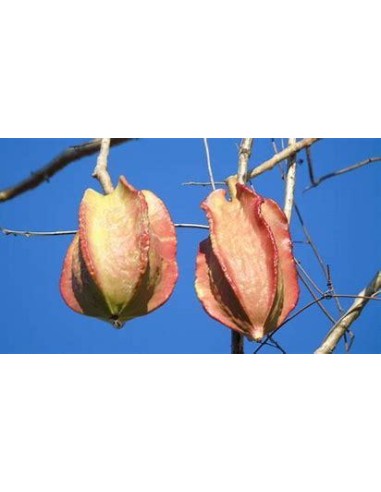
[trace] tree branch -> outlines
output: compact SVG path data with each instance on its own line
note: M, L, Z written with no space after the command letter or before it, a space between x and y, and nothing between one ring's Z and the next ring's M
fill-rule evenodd
M310 181L312 186L316 186L316 183L314 171L312 159L311 150L308 146L306 149L306 151L307 163Z
M97 163L92 176L97 179L100 183L106 195L113 192L114 188L109 174L107 169L108 163L108 157L110 148L111 138L102 138L100 152L97 161Z
M359 297L354 302L350 308L339 320L328 333L322 344L315 352L315 354L332 354L342 337L346 334L348 329L359 316L371 298L378 294L381 289L381 271L379 271L367 287L363 291L359 293Z
M284 211L288 221L290 224L294 202L295 191L296 181L296 167L297 163L296 154L293 154L289 159L288 168L286 173L285 186L285 200ZM296 145L296 138L289 138L289 146Z
M182 186L201 186L203 187L212 186L212 182L208 181L209 182L199 182L191 181L189 182L184 182L183 181ZM226 184L225 181L214 181L214 184L217 185L224 185Z
M210 156L210 152L207 138L203 138L204 145L206 154L207 165L210 182L213 190L216 190L216 187L213 172Z
M237 175L238 183L245 184L247 180L248 168L249 159L250 159L252 151L254 140L253 138L244 138L241 143L239 151L239 155L238 170Z
M350 172L354 171L372 163L379 162L381 161L381 157L372 157L374 158L369 158L365 160L353 165L337 171L330 173L319 178L314 180L311 185L307 187L304 191L307 191L318 186L324 181L344 174Z
M74 235L79 231L75 230L49 231L26 231L14 230L0 227L0 233L7 235L26 237L46 237L57 236ZM209 225L198 224L180 223L173 225L177 228L181 228L196 229L209 230Z
M101 139L95 139L80 145L70 147L57 156L49 163L36 172L32 173L30 177L13 186L0 191L0 203L14 198L24 193L37 187L44 182L47 181L58 172L70 164L80 159L97 153L101 147ZM111 146L115 146L134 140L133 138L112 138L110 144Z
M257 176L273 169L276 165L285 160L290 158L301 150L311 146L315 143L322 139L319 138L306 138L288 147L282 151L278 153L268 160L264 162L249 172L249 179L255 178Z
M78 232L76 230L58 231L46 231L48 232L42 231L27 231L13 230L0 227L0 232L5 235L20 236L29 238L30 237L36 237L57 236L74 235Z

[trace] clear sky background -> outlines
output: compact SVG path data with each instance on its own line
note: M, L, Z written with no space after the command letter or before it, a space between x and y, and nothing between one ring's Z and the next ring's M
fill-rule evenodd
M199 242L206 237L206 231L177 229L180 277L173 295L163 307L147 316L133 320L118 332L107 323L73 313L61 300L58 285L64 257L71 237L37 237L25 238L0 235L0 261L1 269L0 300L1 306L0 353L230 353L230 330L210 318L203 310L194 292L195 258ZM317 188L303 194L303 189L309 184L306 162L299 164L297 182L297 201L310 232L325 262L330 265L336 291L341 294L358 294L381 266L380 229L381 163L372 164L357 171L327 181ZM165 201L175 223L206 223L200 204L210 191L206 188L181 186L184 181L208 179L204 149L202 139L143 139L111 149L109 168L114 181L123 173L136 188L151 190ZM76 229L78 207L86 187L101 188L91 176L96 160L95 155L72 164L35 190L0 205L0 226L11 229L46 231ZM82 143L87 139L1 139L0 144L0 188L10 186L29 175L70 145ZM317 176L348 166L369 157L381 155L381 139L325 139L312 147L313 162ZM331 325L319 308L314 306L289 323L275 336L287 353L311 353L319 346ZM381 303L374 301L367 306L361 317L352 327L355 337L351 353L381 353ZM238 139L209 139L215 179L221 180L236 171ZM283 204L283 184L277 168L252 182L258 192ZM304 244L295 244L295 255L322 290L326 290L326 281L309 247ZM256 165L273 154L271 139L257 139L255 145L251 165ZM305 239L294 214L292 228L293 239L297 241ZM297 310L312 299L303 287ZM325 301L326 308L337 318L335 302ZM246 353L254 352L256 345L246 342ZM275 353L274 349L266 346L260 353ZM352 300L342 300L343 307L348 308ZM345 352L341 342L337 352ZM305 159L303 151L298 157Z

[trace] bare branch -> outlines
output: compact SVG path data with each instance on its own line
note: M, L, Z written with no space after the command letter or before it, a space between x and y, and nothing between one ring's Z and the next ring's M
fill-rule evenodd
M100 183L106 195L113 192L114 188L109 174L107 169L108 163L108 157L110 148L111 138L102 138L100 152L97 161L97 163L92 176L97 179Z
M66 231L41 232L31 231L26 231L12 230L0 227L0 232L6 235L20 236L29 238L30 237L36 237L57 236L74 235L78 232L76 230Z
M295 202L294 206L295 210L303 231L308 243L311 247L316 257L325 277L327 280L327 272L325 264L307 228L304 221L299 208Z
M204 187L208 186L212 186L212 182L201 182L189 181L191 182L186 182L182 183L182 186L200 186ZM214 184L217 185L225 185L225 181L214 181Z
M249 172L249 179L255 178L257 176L271 170L278 164L283 161L288 159L303 149L311 146L315 143L322 139L319 138L306 138L286 148L268 160L264 162Z
M352 324L359 316L369 301L369 298L377 295L381 289L381 271L379 271L367 287L361 292L360 292L358 297L347 312L343 315L330 331L319 348L314 352L317 354L332 354L337 345Z
M315 187L316 183L314 172L312 159L311 150L308 146L306 149L307 163L309 174L311 185Z
M211 162L210 155L209 147L207 138L204 138L203 140L206 154L207 164L208 169L209 177L213 190L215 190L216 189Z
M57 236L74 235L78 232L77 230L57 231L27 231L13 230L5 228L0 227L0 233L5 235L9 235L25 237L29 238L30 237L42 237ZM183 228L196 229L209 230L209 226L200 224L191 224L181 223L179 224L174 224L176 228Z
M0 203L14 198L24 193L37 187L44 182L46 182L58 172L70 164L82 158L95 154L100 150L101 144L101 139L96 139L80 145L70 147L57 156L49 163L36 172L32 173L30 177L13 186L0 191ZM112 138L110 144L112 147L127 142L134 140L133 138Z
M332 278L330 265L328 264L326 265L327 275L327 285L328 291L335 299L336 304L339 311L340 315L344 315L344 310L340 302L340 301L339 297L333 295L336 294Z
M324 293L317 285L311 277L304 268L299 260L295 258L295 262L296 262L298 267L301 271L302 273L310 283L320 295L323 295Z
M368 296L354 295L346 294L348 295L340 294L335 294L331 296L335 298L352 299L365 299L375 301L381 301L381 298L376 296L380 295L377 293L373 295L375 296Z
M209 226L208 225L194 224L175 224L175 227L178 228L183 228L200 229L209 230Z
M374 158L369 158L365 160L353 165L337 171L330 173L319 178L313 183L304 190L306 191L316 187L326 180L342 175L346 173L354 171L372 163L379 162L381 161L381 157L372 157Z
M285 200L284 211L288 221L290 224L294 202L295 191L296 181L296 172L297 158L295 153L289 159L288 167L286 175L285 186ZM289 138L289 146L295 145L296 141L296 138Z
M250 159L252 151L254 140L253 138L244 138L241 143L239 151L239 155L238 170L237 175L238 183L245 184L247 180L248 168L249 159Z
M325 315L331 322L333 324L335 323L335 319L329 312L322 303L323 302L321 301L325 299L325 295L323 294L318 298L302 275L298 271L298 275L301 281L307 289L317 305ZM293 315L284 322L278 329L282 328L284 324L288 323L289 321L295 317L295 315ZM301 312L297 312L298 315Z
M278 150L275 138L271 138L271 142L274 153L275 154L279 153L278 152Z
M286 352L280 344L270 335L269 338L272 342L274 347L278 349L282 354L286 354Z

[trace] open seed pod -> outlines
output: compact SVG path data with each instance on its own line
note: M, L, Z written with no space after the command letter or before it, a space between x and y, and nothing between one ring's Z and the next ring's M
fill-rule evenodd
M260 341L264 336L271 333L282 323L297 304L299 293L296 269L287 219L280 207L272 200L263 198L247 186L236 183L231 201L227 200L225 190L217 190L211 193L201 206L206 212L210 227L210 237L201 242L197 258L195 287L198 297L207 313L216 320L244 335L250 340Z
M68 250L64 263L60 286L61 293L68 306L79 313L111 322L114 326L120 328L128 320L151 312L165 303L172 293L178 276L176 257L177 242L174 225L163 202L150 191L138 191L129 184L125 178L121 177L115 190L110 195L103 195L91 189L86 191L80 207L79 216L79 230Z

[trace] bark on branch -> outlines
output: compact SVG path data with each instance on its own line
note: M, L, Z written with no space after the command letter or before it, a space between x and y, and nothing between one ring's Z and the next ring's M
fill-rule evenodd
M337 345L354 321L358 318L370 299L378 293L381 289L381 271L379 271L367 287L363 291L359 293L359 297L354 302L350 308L332 328L319 348L315 352L315 354L332 354Z
M49 163L37 171L31 174L32 175L19 183L13 186L0 191L0 202L4 202L35 188L44 182L48 181L53 176L68 165L82 158L95 154L100 150L102 139L95 139L80 145L70 147L57 156ZM136 139L130 138L112 138L110 144L112 147Z

